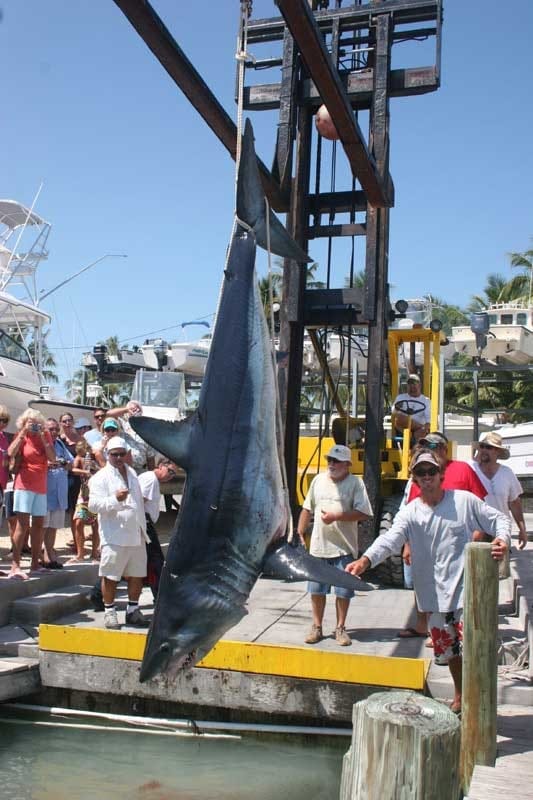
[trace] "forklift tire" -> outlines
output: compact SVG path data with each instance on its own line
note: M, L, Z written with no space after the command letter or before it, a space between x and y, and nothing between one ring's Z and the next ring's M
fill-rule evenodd
M401 555L393 555L373 570L376 578L380 583L397 588L404 588L404 583L403 560ZM396 494L385 498L383 504L380 517L379 531L378 536L389 531L403 499L403 494Z

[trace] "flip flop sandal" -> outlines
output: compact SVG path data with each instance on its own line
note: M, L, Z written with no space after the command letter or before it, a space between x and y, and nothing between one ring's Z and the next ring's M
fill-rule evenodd
M418 632L415 628L411 627L407 627L396 634L398 638L406 639L411 638L427 638L427 632L422 633Z

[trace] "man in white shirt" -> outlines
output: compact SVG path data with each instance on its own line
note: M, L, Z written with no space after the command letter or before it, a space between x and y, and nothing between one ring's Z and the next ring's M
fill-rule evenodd
M141 473L138 477L144 501L144 508L146 516L147 534L150 540L147 544L147 582L155 599L157 594L161 572L164 561L164 557L155 526L159 517L161 498L160 484L168 482L174 479L178 473L177 465L164 458L154 470Z
M464 567L464 549L476 531L482 530L492 537L492 556L496 561L503 558L510 545L510 520L469 492L442 489L444 470L440 461L432 452L421 450L413 456L410 466L412 479L420 487L421 495L400 509L389 531L379 536L359 559L346 566L346 571L359 576L366 570L379 564L392 554L399 553L406 542L410 544L414 586L419 610L430 613L429 626L437 663L448 665L454 682L455 694L451 708L456 714L461 712L462 660L462 622Z
M358 521L367 519L373 515L363 481L357 476L350 474L351 452L349 447L342 445L334 445L327 454L327 472L318 474L312 481L299 518L297 529L300 540L305 545L304 536L312 515L314 517L310 548L310 554L342 570L358 552ZM305 640L307 644L317 644L323 637L322 624L326 603L326 596L331 590L331 585L314 582L308 582L308 591L311 595L313 622L312 628ZM345 628L346 619L353 590L335 586L336 604L336 618L335 641L342 646L351 646L351 639Z
M419 376L413 373L408 376L407 381L407 392L398 394L394 401L392 408L394 415L394 424L395 428L401 431L407 428L411 423L411 431L414 442L417 442L430 431L430 399L421 393L421 382Z
M470 463L472 467L480 479L487 492L485 502L508 516L512 515L519 529L518 544L519 549L525 549L528 540L521 500L523 492L522 486L511 468L497 461L509 459L509 450L504 447L501 436L493 430L481 434L479 441L474 446L477 451L475 457Z
M147 560L145 543L147 539L143 497L135 471L125 463L128 453L127 443L122 437L114 436L107 444L108 463L89 480L89 510L98 514L99 527L102 545L99 574L102 579L102 590L104 605L104 624L106 628L116 629L120 627L115 606L116 586L124 576L128 586L128 603L126 611L126 624L138 627L148 627L149 623L137 606L146 574Z

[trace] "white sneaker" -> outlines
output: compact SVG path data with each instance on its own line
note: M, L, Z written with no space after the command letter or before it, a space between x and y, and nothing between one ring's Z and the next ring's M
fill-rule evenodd
M115 608L112 608L105 611L104 616L104 624L105 628L110 629L120 629L120 625L118 619L117 613Z

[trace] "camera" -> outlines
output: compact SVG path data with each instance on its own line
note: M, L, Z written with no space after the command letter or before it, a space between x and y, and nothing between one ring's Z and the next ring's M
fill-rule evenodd
M56 464L60 465L58 466L62 466L66 465L67 461L66 459L62 458L57 458L56 460Z
M41 425L38 423L32 423L30 427L30 429L31 431L36 433L41 431Z

